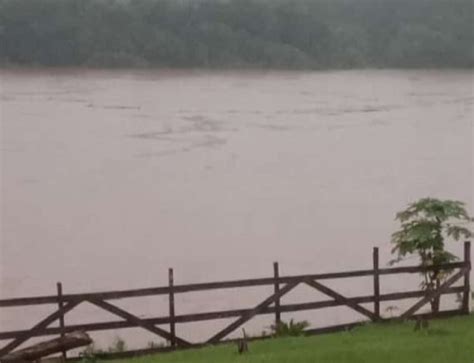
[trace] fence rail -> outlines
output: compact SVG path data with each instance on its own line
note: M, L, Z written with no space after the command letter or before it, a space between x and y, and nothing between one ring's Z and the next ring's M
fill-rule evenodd
M469 314L470 281L469 276L471 267L470 254L470 242L464 242L464 261L433 267L410 266L406 267L380 268L378 248L373 249L373 269L317 274L286 276L280 276L278 263L273 264L273 277L180 285L174 283L173 269L169 269L169 281L168 286L129 290L100 292L81 294L63 294L62 283L57 283L57 295L16 298L0 300L0 308L34 306L48 304L58 305L56 311L29 329L9 331L0 331L0 340L11 340L0 349L0 359L34 336L61 335L77 330L94 331L136 327L140 327L167 340L171 344L165 350L220 343L231 333L257 315L273 314L277 323L281 321L281 314L286 313L319 309L338 306L346 306L372 321L383 321L380 311L380 302L419 298L416 303L399 316L403 319L412 318L420 308L442 295L453 294L462 294L462 305L460 309L440 312L429 317ZM273 286L273 293L254 307L243 309L213 311L180 315L175 312L175 298L177 294L220 289L231 289L258 286ZM399 274L411 274L435 270L453 271L449 278L434 291L419 290L380 294L381 276ZM155 296L168 295L169 315L155 318L140 318L113 304L113 300L135 297ZM221 319L226 318L238 318L202 343L192 343L176 335L176 324ZM123 320L83 324L66 324L64 316L83 302L92 304L121 318ZM347 297L329 287L324 280L350 278L357 277L373 277L373 295ZM292 304L281 304L281 298L300 285L306 285L331 298L327 300ZM335 331L352 327L360 323L350 323L341 325L308 330L307 334L312 334ZM156 351L155 349L128 352L134 354ZM465 280L462 286L452 286L461 279ZM361 304L373 303L373 309L368 309ZM49 327L54 321L59 321L59 327ZM168 325L168 330L158 326Z

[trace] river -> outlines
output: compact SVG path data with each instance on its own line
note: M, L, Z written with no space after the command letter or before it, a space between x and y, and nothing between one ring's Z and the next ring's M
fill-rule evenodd
M64 70L0 70L1 124L1 191L0 298L55 294L57 281L63 282L65 293L147 287L167 284L167 268L174 267L176 284L182 283L272 276L272 261L279 261L282 274L318 273L372 267L372 246L380 246L383 267L390 259L390 234L397 228L393 215L415 199L428 196L463 200L474 213L473 173L474 73L470 71L403 70L372 70L324 72L228 71L109 71L68 69ZM243 293L218 292L177 296L177 313L248 307L266 297L261 288ZM36 313L25 309L0 310L0 324L7 329L30 326ZM141 315L157 315L168 310L164 298L121 303ZM312 326L348 321L347 308L336 308L311 314ZM226 324L222 322L178 326L178 333L195 340ZM67 322L93 321L104 314L89 306L72 313ZM372 286L370 279L364 283L339 284L339 291L359 295ZM153 337L123 332L130 345L142 346ZM408 285L407 281L382 282L382 293ZM254 333L271 324L270 316L254 323ZM309 294L314 299L319 295L303 290L293 300ZM111 334L96 335L105 345ZM460 256L461 243L450 248ZM308 314L293 314L298 319L308 318Z

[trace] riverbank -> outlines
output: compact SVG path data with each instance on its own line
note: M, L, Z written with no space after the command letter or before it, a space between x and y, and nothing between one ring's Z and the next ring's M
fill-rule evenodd
M472 362L474 358L474 314L467 317L460 317L442 320L432 321L428 329L423 331L414 331L414 322L377 325L371 324L363 327L357 328L350 332L310 337L274 339L251 343L249 353L244 355L237 354L235 345L229 345L150 356L140 358L117 361L115 363L200 363L217 362L221 363L236 362L261 363L265 362L278 363L306 363L310 362L339 363L377 363L381 362L406 363L443 363L447 362L454 363Z

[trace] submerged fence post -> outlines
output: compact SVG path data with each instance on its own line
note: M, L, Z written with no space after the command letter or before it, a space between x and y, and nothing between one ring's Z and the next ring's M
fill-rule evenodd
M64 304L63 297L63 293L62 284L61 282L57 282L58 307L60 309L62 309ZM65 336L65 323L64 314L60 314L59 318L60 336L63 337ZM65 361L67 358L67 354L66 350L62 350L62 356Z
M273 264L274 276L274 292L275 294L279 293L280 289L279 280L279 266L278 262L274 262ZM275 324L276 326L280 325L281 321L280 302L280 298L277 298L274 305L275 309Z
M471 245L469 240L464 243L464 260L466 271L464 275L464 281L463 302L462 311L465 315L470 313L470 283L471 261Z
M379 251L378 247L374 247L373 250L373 268L374 272L373 277L374 299L374 313L376 317L376 320L380 320L380 290L379 267Z
M176 347L176 341L175 320L175 311L174 290L173 288L174 284L174 278L173 269L169 267L169 310L170 326L170 330L171 338L170 343L172 347Z

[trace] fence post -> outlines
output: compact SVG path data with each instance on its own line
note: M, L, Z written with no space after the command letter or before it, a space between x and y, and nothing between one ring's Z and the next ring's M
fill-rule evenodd
M275 294L279 293L280 289L279 280L279 266L278 262L274 262L273 264L274 276L274 292ZM276 326L280 325L281 321L280 300L280 298L277 298L274 305L275 309L275 324Z
M176 347L176 343L175 318L175 311L174 290L173 288L174 284L174 278L173 269L171 268L170 267L168 271L169 275L169 307L170 329L171 338L170 342L172 347Z
M376 317L376 320L380 320L380 290L379 267L379 251L378 247L374 247L373 250L373 268L374 272L373 277L374 299L374 313Z
M57 282L57 286L58 304L58 309L62 309L64 304L63 297L63 293L62 284L61 282ZM59 318L60 336L63 337L65 336L65 323L64 314L61 314ZM65 361L67 358L67 354L66 350L62 350L62 356Z
M470 282L471 260L471 245L469 240L464 243L464 260L466 271L464 277L463 303L462 310L464 314L470 314Z

